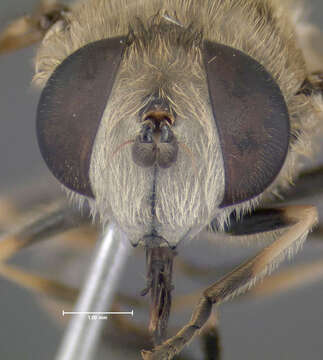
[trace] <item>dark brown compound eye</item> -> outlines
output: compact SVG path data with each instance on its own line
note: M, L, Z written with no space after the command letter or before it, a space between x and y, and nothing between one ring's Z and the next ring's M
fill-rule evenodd
M205 41L204 45L203 54L208 83L210 100L218 132L223 156L225 176L225 192L223 200L220 206L224 207L240 203L251 199L262 193L276 178L284 163L288 151L290 132L289 116L287 107L280 89L272 77L261 64L249 56L240 51L221 44Z
M89 176L89 171L92 148L99 125L114 83L115 77L118 70L126 43L125 38L116 38L106 39L91 43L81 48L67 58L57 67L48 81L41 95L37 112L37 135L41 153L47 165L56 178L68 188L86 196L93 197Z

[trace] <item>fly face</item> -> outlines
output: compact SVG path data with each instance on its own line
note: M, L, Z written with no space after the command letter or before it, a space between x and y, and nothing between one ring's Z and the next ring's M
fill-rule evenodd
M105 74L114 80L110 84L102 79L107 88L98 88L98 95L103 93L102 99L92 94L96 90L90 87L88 79L83 84L86 95L77 94L72 79L62 95L59 82L65 67L78 62L78 55L82 60L86 55L87 47L80 50L62 63L49 80L41 98L38 113L38 132L42 151L47 162L54 173L69 188L94 199L92 203L103 224L112 219L118 223L134 245L153 234L164 240L164 245L175 246L181 239L193 237L214 215L223 195L224 181L220 145L208 98L208 92L203 65L199 60L200 50L195 43L197 35L185 31L176 25L168 26L161 24L153 27L160 34L147 39L148 31L137 34L133 40L126 39L112 40L119 49L112 57L113 69L108 68L109 61L104 60L102 67L89 63L94 61L94 54L104 42L95 43L83 65L93 68L98 80ZM63 133L75 134L75 139L66 143L62 136L52 136L47 124ZM44 138L47 132L50 139L61 138L61 143L51 143ZM67 163L66 154L72 154L71 148L75 149L71 165ZM84 109L77 104L79 100L72 100L86 97ZM82 133L70 130L72 120ZM89 106L101 109L99 113L90 113ZM84 141L79 141L80 136L90 139L86 148ZM162 53L164 47L167 54L159 58L156 54ZM79 69L80 73L86 74L88 70ZM80 152L75 143L83 147ZM85 129L81 126L83 118ZM94 130L88 134L92 125ZM69 77L73 76L68 68ZM74 68L73 75L78 73ZM57 155L62 153L61 160Z
M93 215L97 215L103 227L110 221L117 223L133 245L142 244L147 248L148 280L144 293L151 292L153 308L150 325L156 346L163 340L170 308L172 284L171 274L173 257L178 244L192 238L211 223L214 231L226 231L233 235L255 235L265 238L268 231L275 233L277 229L287 232L267 249L205 290L189 324L172 339L150 352L143 352L144 359L172 358L207 321L213 303L218 304L244 291L269 272L287 255L297 251L316 221L317 213L312 206L263 209L257 208L260 203L292 180L301 168L300 156L311 153L313 146L312 132L319 124L318 119L322 109L322 76L312 75L303 58L302 50L296 40L300 30L285 13L286 9L271 2L243 1L237 3L231 0L183 4L179 1L171 0L161 6L159 1L108 2L93 0L62 15L60 6L57 21L46 34L36 61L36 79L44 87L38 107L37 126L39 145L44 158L51 171L67 189L72 198L89 202Z
M53 73L43 92L38 109L38 137L44 158L56 177L70 189L94 199L91 203L103 224L113 219L127 235L133 246L141 242L148 247L154 237L159 245L174 247L182 240L192 238L228 207L249 201L259 195L272 183L284 163L289 142L289 126L288 111L282 94L270 74L254 59L233 48L204 40L200 32L170 23L160 15L146 28L141 24L128 37L106 39L86 45L65 59Z
M69 189L89 198L93 213L97 214L104 226L110 221L117 223L133 245L143 244L146 248L148 269L146 293L151 292L152 308L149 327L157 344L164 339L171 304L173 251L181 240L190 240L215 219L227 214L242 203L249 208L253 199L262 194L278 175L284 163L289 145L289 118L287 106L278 85L268 71L253 58L234 48L205 39L201 31L169 22L164 16L158 14L147 24L140 23L125 37L112 37L87 44L70 55L54 70L43 91L38 107L37 126L40 149L51 171Z

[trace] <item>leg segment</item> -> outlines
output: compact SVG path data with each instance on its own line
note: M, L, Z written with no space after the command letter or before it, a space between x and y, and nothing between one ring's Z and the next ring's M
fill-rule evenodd
M28 220L21 226L19 226L14 230L4 234L0 238L0 261L4 261L21 249L48 238L54 235L79 226L89 221L87 215L86 209L84 215L81 215L73 209L68 206L65 202L60 202L58 203L50 204L47 208L40 211L33 218Z
M47 239L52 236L65 231L89 222L86 209L83 216L70 207L64 202L56 202L39 211L32 219L25 220L24 224L19 226L14 230L4 234L0 238L0 274L6 278L15 282L22 286L48 295L52 295L61 299L72 301L77 297L77 290L64 285L58 282L33 274L14 266L5 263L9 258L23 248Z
M142 356L144 360L160 360L171 359L182 350L182 349L202 328L210 316L213 304L219 304L247 290L252 286L260 279L273 270L276 265L283 260L286 255L292 255L299 248L306 238L308 233L316 223L318 215L316 209L310 206L291 206L283 209L283 216L290 226L280 237L269 246L260 252L250 260L241 265L205 290L195 310L189 323L180 330L176 335L155 348L151 351L142 351Z
M7 26L7 27L0 35L0 55L26 47L42 40L47 32L54 24L63 19L63 14L68 11L68 7L54 1L47 1L42 2L36 11L30 16L24 16L16 20Z
M78 290L65 285L59 282L45 278L36 274L32 274L15 266L0 263L0 274L7 279L13 282L31 290L36 291L41 294L43 294L57 298L60 300L67 301L73 303L77 298Z
M224 230L224 231L230 235L236 236L240 236L256 234L272 231L283 228L291 224L288 219L284 217L284 210L277 208L270 208L268 209L259 209L250 214L247 214L240 219L237 219L235 212L231 214L229 223ZM216 223L212 222L211 226L213 230L217 231Z
M273 275L266 279L246 295L250 296L269 296L274 295L277 293L288 292L291 290L313 282L321 281L323 277L323 263L322 259L308 264L290 267L278 273Z

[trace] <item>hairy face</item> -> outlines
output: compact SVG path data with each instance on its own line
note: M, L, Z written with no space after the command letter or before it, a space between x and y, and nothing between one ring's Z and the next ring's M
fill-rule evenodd
M231 210L248 209L275 179L283 166L289 145L289 114L284 98L274 79L259 62L237 49L205 39L197 28L184 27L159 14L147 25L139 22L127 36L112 37L88 43L67 57L55 70L49 79L42 94L38 109L38 135L41 151L48 165L56 177L68 188L91 199L92 209L104 226L110 219L118 224L133 244L143 243L148 246L175 246L183 239L191 239L215 218L222 219L222 225Z
M150 37L145 33L141 32L127 49L116 80L114 88L106 107L96 137L91 158L90 177L95 196L96 210L105 224L112 217L127 234L133 245L144 239L157 238L174 247L182 238L190 238L207 225L215 214L223 196L224 186L223 165L217 132L208 98L208 89L199 48L195 47L191 33L187 34L177 26L161 26L154 29L154 36ZM171 119L171 130L177 144L177 157L166 167L160 166L157 160L146 166L140 166L134 159L135 138L140 135L143 124L149 120L149 108L155 104L155 110L150 117L157 118L157 112L162 110L160 102L167 105L166 113ZM161 158L167 150L167 144L158 139L158 130L154 129L156 151ZM184 40L190 41L189 47L185 44ZM178 45L177 38L183 42ZM143 147L137 151L144 152Z

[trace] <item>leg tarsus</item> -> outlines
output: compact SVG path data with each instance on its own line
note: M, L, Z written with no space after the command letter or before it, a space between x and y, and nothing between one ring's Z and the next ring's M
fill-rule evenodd
M182 350L185 345L190 342L196 333L200 331L202 327L206 322L209 318L212 308L212 304L210 300L204 296L200 300L191 318L190 322L186 325L173 337L166 341L162 344L156 347L151 351L147 351L143 350L141 353L143 360L160 360L171 359Z
M290 223L290 227L276 240L269 246L260 252L253 258L238 267L218 281L209 287L203 292L203 296L195 310L189 323L180 330L176 335L155 348L151 351L142 351L142 356L144 360L160 360L171 359L182 350L182 349L206 323L211 313L212 304L218 304L248 289L252 286L261 278L270 272L276 264L283 260L284 255L290 255L291 249L295 251L306 237L308 233L316 223L318 216L316 208L312 206L291 206L284 209L284 219Z
M284 213L285 220L292 224L281 236L266 248L258 253L255 257L239 266L217 282L204 291L205 296L211 299L213 303L219 303L224 301L228 298L232 298L239 293L246 291L250 287L254 285L257 281L270 273L286 256L290 256L294 254L305 240L308 233L313 227L317 223L318 217L317 209L312 206L290 206L285 208Z

